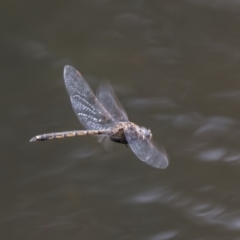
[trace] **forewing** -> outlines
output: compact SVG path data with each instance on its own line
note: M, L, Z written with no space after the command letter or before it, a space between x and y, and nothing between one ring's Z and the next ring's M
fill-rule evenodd
M108 82L104 82L106 83L101 84L97 92L97 97L99 100L108 111L111 115L117 122L122 121L128 121L128 118L126 113L124 109L119 101L116 96L111 86Z
M104 107L98 100L87 83L83 77L76 69L68 65L64 67L64 79L67 90L70 97L71 103L74 110L79 120L83 126L87 129L97 130L106 129L114 123L114 119Z
M124 130L126 138L131 149L139 159L154 167L163 169L168 167L169 162L167 156L167 155L164 150L160 150L153 144L151 140L141 137L142 136L133 129L129 128L125 130Z

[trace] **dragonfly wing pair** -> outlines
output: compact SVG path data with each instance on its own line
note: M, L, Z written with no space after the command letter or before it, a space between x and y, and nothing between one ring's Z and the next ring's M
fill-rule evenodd
M101 86L98 90L97 97L96 97L88 84L81 74L74 68L70 66L65 66L64 71L64 79L67 90L70 97L71 102L73 109L82 125L87 129L92 130L101 130L106 129L119 122L128 121L127 115L120 103L116 97L113 90L110 85L106 83L101 85Z

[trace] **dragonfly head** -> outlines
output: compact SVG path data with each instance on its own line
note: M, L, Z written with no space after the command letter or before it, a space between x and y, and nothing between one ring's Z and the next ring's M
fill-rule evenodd
M145 127L141 127L141 131L146 139L151 139L152 138L152 134L150 129L146 129Z

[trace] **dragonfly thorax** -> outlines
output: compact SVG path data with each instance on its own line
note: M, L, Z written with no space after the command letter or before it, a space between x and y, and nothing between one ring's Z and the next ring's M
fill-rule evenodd
M114 126L109 129L110 131L110 135L109 133L110 140L116 142L124 144L128 144L125 134L124 129L128 128L129 124L129 122L120 122L118 123Z

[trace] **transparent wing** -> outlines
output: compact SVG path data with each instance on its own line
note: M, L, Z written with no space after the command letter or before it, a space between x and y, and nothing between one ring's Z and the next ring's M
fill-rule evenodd
M97 97L99 100L103 105L109 112L114 119L119 122L120 121L128 121L128 117L124 109L119 101L116 96L111 86L108 82L104 82L106 83L101 84L97 92Z
M70 97L71 103L74 110L79 120L83 126L87 129L96 130L100 130L105 129L109 127L114 123L114 119L104 107L98 100L85 80L81 74L74 68L70 66L66 65L64 68L64 79L67 90Z
M165 152L165 151L157 149L154 145L151 140L141 137L139 133L130 128L128 128L124 130L124 131L126 138L131 149L139 159L154 167L163 169L168 167L169 162L167 156Z

